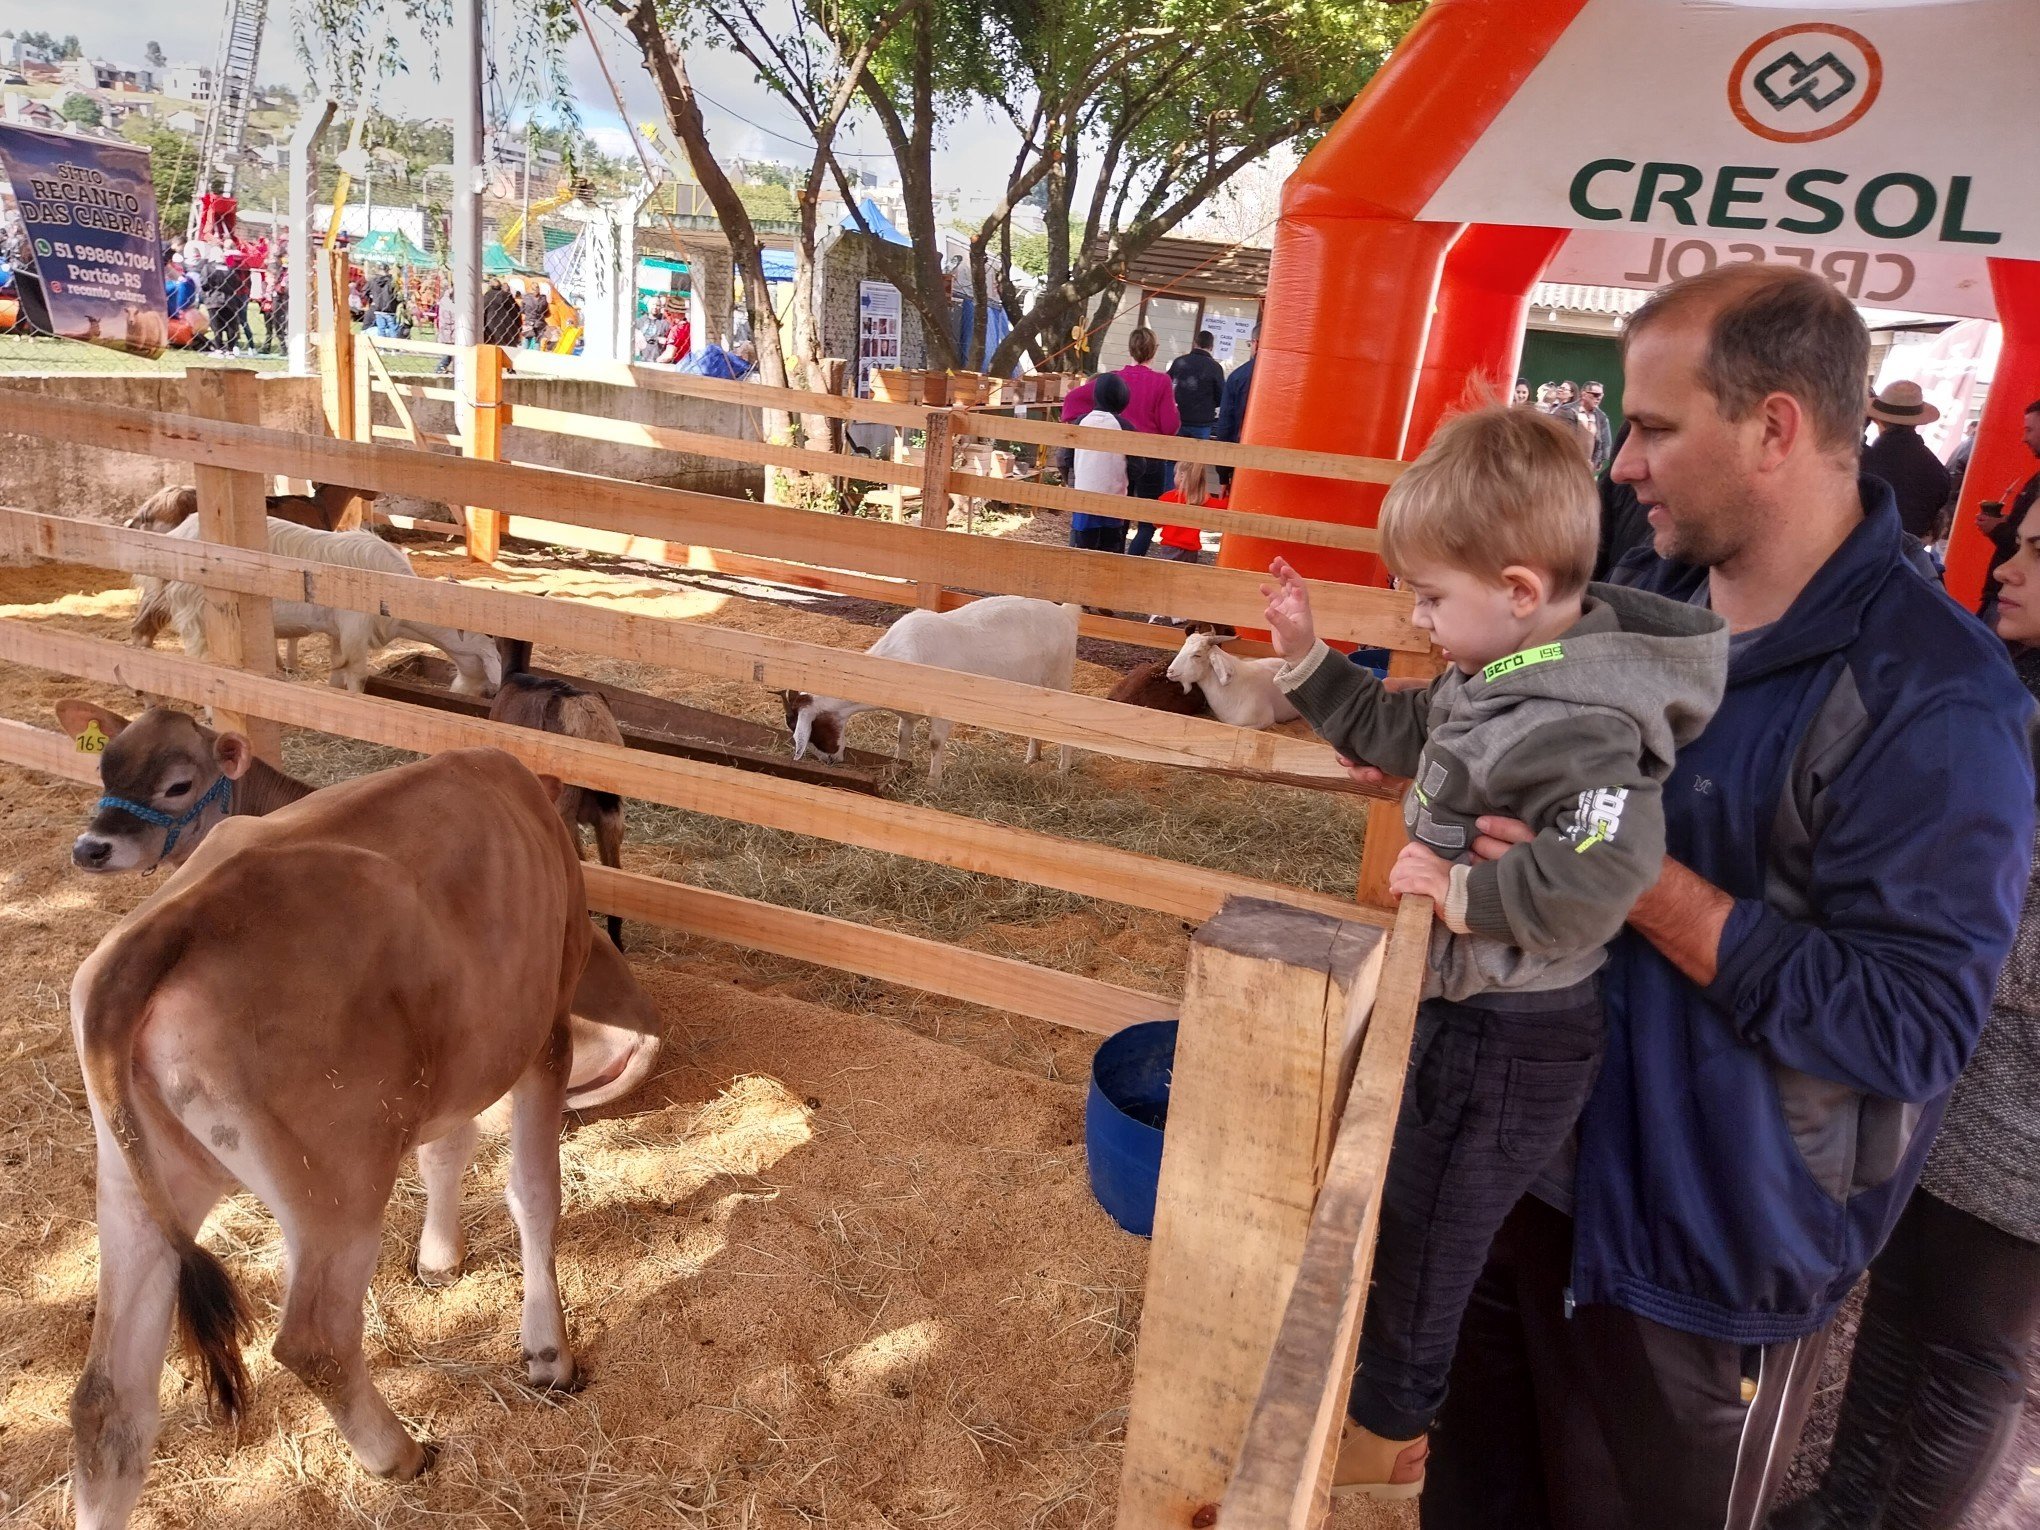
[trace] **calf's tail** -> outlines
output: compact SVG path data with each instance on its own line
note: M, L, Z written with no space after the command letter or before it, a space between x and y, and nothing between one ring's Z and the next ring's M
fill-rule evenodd
M134 1044L156 984L183 954L189 935L172 910L133 925L93 973L84 998L79 1032L82 1067L90 1095L100 1106L147 1211L172 1246L178 1260L177 1313L183 1344L199 1365L206 1396L216 1414L230 1421L239 1419L250 1387L242 1356L250 1325L247 1304L224 1266L186 1231L156 1166L150 1147L151 1132L180 1128L139 1096L134 1086Z

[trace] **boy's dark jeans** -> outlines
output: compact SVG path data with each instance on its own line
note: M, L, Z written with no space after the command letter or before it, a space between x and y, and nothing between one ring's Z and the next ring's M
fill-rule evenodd
M1562 1146L1583 1108L1600 1063L1604 1035L1597 979L1550 992L1485 994L1463 1002L1430 999L1420 1008L1407 1080L1384 1189L1378 1238L1349 1413L1356 1423L1382 1437L1400 1440L1426 1433L1442 1405L1462 1317L1495 1235L1512 1208Z

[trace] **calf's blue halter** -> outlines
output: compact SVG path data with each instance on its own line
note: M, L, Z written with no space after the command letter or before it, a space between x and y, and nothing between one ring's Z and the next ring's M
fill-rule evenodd
M167 858L172 852L182 831L197 819L215 802L227 796L233 786L230 778L222 774L189 810L178 818L148 806L115 796L102 796L94 809L116 808L150 825L166 829L167 835L162 855Z

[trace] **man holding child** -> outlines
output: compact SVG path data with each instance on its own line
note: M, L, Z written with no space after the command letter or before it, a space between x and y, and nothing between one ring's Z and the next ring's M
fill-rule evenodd
M1567 560L1466 508L1569 501L1573 487L1537 486L1534 445L1483 441L1496 417L1544 426L1531 412L1483 411L1446 427L1384 506L1382 545L1455 663L1426 694L1392 696L1311 641L1303 586L1278 565L1268 616L1298 707L1371 776L1417 770L1406 814L1417 832L1392 885L1437 900L1443 926L1400 1119L1339 1487L1422 1496L1427 1528L1758 1530L1802 1428L1833 1314L1895 1224L1978 1035L2021 908L2035 820L2027 699L1999 642L1910 566L1889 489L1856 473L1869 342L1859 317L1830 283L1795 269L1736 264L1664 289L1633 317L1624 340L1628 437L1611 470L1647 506L1655 543L1582 592ZM1726 626L1726 675L1711 721L1704 684L1665 682ZM1446 1393L1438 1329L1462 1311ZM1620 641L1650 631L1689 646L1670 669L1667 650ZM1593 658L1599 684L1536 686ZM1579 750L1548 748L1553 726L1593 734Z

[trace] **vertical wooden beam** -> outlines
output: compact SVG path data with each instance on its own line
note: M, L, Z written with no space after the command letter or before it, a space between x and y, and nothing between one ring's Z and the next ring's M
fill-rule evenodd
M1427 898L1402 898L1354 1076L1341 1115L1339 1130L1283 1322L1219 1517L1228 1530L1305 1530L1324 1523L1330 1508L1331 1478L1355 1362L1380 1213L1381 1198L1427 966L1433 907Z
M500 461L504 362L502 349L493 345L481 344L464 347L457 355L457 416L464 454L472 459ZM461 510L466 526L467 555L479 562L494 563L498 558L507 517L492 508L465 505Z
M1178 1039L1146 1294L1136 1358L1117 1522L1121 1530L1184 1530L1211 1524L1262 1383L1307 1237L1319 1184L1329 1162L1347 1059L1358 1050L1357 1022L1366 1013L1386 949L1385 932L1271 902L1231 898L1193 940Z
M360 382L363 371L347 302L348 251L342 247L317 252L320 263L319 359L322 407L329 434L338 441L369 439L370 423ZM339 524L342 530L360 526L365 503L357 496L344 508Z
M260 473L201 466L194 468L201 534L205 540L267 552L266 482ZM201 616L212 661L266 676L274 676L276 642L269 599L208 587ZM187 408L194 417L238 423L259 424L256 373L246 369L192 368L186 375ZM281 731L276 722L215 708L215 726L247 735L262 759L281 765Z
M1400 800L1377 800L1371 803L1367 812L1356 897L1358 902L1380 908L1394 908L1396 900L1388 890L1388 876L1407 839ZM1435 654L1395 651L1391 653L1387 672L1389 680L1430 680L1439 672L1440 664Z
M955 418L948 408L930 410L926 429L920 523L923 528L942 531L947 529L950 507L949 482L953 468ZM922 609L940 610L941 587L938 583L922 582L916 588L917 603Z

